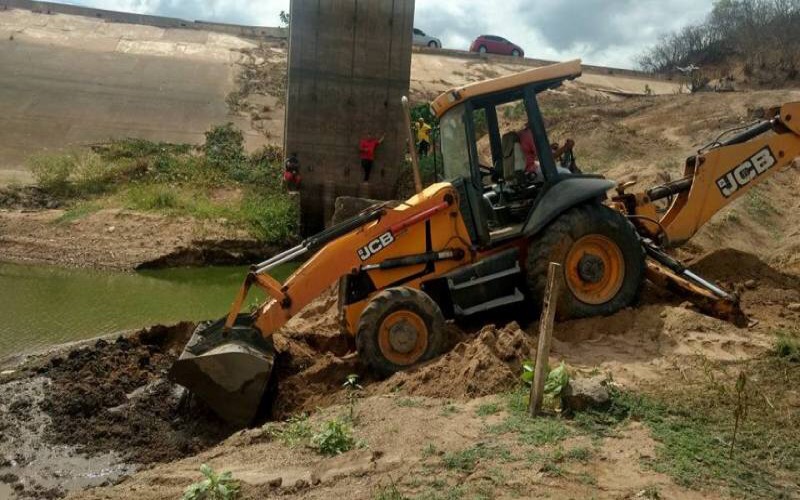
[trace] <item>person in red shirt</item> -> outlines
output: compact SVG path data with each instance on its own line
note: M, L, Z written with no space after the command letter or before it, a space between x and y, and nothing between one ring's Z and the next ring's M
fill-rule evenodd
M528 123L525 127L518 132L520 146L525 157L525 170L526 172L535 174L539 172L540 166L538 159L538 155L534 141L533 134Z
M525 172L541 177L540 165L532 131L528 123L524 128L518 132L519 143L525 158L526 165ZM556 161L560 160L564 153L573 149L575 142L571 139L567 139L564 145L559 147L558 144L554 144L552 148L553 156ZM573 172L567 169L557 165L557 171L561 174L569 174Z
M299 190L300 185L302 178L300 174L300 163L296 153L292 153L286 161L283 175L283 179L289 191L295 191Z
M362 168L364 172L364 183L368 183L371 171L374 164L375 155L375 151L379 145L383 142L384 136L378 139L374 137L371 132L367 132L366 136L361 139L359 143L359 150Z

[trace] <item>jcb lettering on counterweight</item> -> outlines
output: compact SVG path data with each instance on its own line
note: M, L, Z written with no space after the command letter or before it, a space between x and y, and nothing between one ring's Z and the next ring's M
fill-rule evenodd
M769 147L765 147L744 162L728 172L716 181L718 187L723 196L727 198L731 196L754 179L761 175L777 163Z
M364 246L358 249L358 255L361 260L365 261L393 243L394 241L394 237L391 232L387 232L374 239Z

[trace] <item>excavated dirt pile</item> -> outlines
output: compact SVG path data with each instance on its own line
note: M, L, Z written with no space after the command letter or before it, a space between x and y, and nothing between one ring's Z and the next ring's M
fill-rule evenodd
M523 361L531 357L536 339L522 330L517 323L513 322L500 329L492 325L484 326L476 335L468 337L459 343L447 354L431 362L416 369L396 374L373 389L377 393L388 392L400 389L409 394L429 397L461 399L478 397L504 391L518 382Z
M82 451L92 454L114 450L128 460L139 463L146 463L167 461L198 452L220 441L231 432L220 420L198 405L182 406L182 390L165 379L166 373L195 326L190 323L183 323L173 327L154 327L129 337L120 337L115 341L98 340L93 346L72 351L64 357L53 358L40 372L51 380L42 408L53 420L46 437L53 442L79 446Z

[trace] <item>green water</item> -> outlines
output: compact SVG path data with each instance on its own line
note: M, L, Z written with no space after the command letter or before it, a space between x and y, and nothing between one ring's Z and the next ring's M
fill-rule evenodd
M217 319L225 314L247 272L247 267L222 267L188 268L122 273L0 263L0 358L52 345L155 324L189 320ZM274 270L273 277L283 281L298 265L289 263ZM262 300L264 296L259 290L252 290L248 302Z

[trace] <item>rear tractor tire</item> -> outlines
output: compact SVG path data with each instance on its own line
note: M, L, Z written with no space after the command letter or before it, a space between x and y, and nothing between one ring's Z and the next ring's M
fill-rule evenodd
M561 263L563 271L563 282L557 308L559 318L563 319L610 315L632 304L638 300L644 282L645 272L645 258L644 251L634 227L621 213L603 205L591 204L575 207L565 212L547 227L541 235L530 243L527 262L527 279L532 298L536 304L541 304L546 285L549 262Z
M444 317L438 305L425 293L416 289L405 287L398 287L384 290L375 295L363 311L359 321L356 339L356 344L359 356L371 369L383 376L387 376L433 358L440 354L444 345Z

